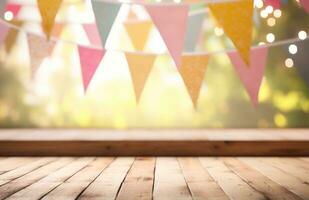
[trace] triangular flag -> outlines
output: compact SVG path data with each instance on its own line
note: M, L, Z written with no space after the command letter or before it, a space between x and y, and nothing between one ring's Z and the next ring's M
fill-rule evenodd
M207 67L208 61L208 56L206 55L185 55L187 56L182 56L182 63L180 68L179 71L186 86L188 92L191 98L193 104L196 109L197 104L198 96L199 98L200 91Z
M15 43L19 32L18 29L10 29L5 40L5 49L7 53L10 53ZM18 21L12 20L14 21L7 22L10 23L21 28L24 23L24 21Z
M96 24L83 24L83 27L87 35L89 41L91 45L97 46L101 46L101 42L100 37Z
M156 56L154 55L147 55L135 54L125 53L128 65L130 71L133 84L136 98L136 101L139 102L140 97L144 88L146 82L153 66Z
M309 13L309 1L307 0L300 0L300 4L303 6L307 13Z
M188 5L175 5L145 5L146 9L160 33L177 67L179 67L181 63L181 56L184 45L185 35L186 30L189 7Z
M54 41L45 41L47 40L43 37L31 34L27 34L28 45L29 47L29 52L31 60L31 78L34 78L34 76L39 67L44 59L50 55L55 43Z
M81 69L83 81L84 91L86 92L89 85L101 61L105 54L105 50L101 49L96 49L82 46L78 46L78 50L80 59Z
M100 34L101 39L102 47L105 47L106 41L113 25L116 18L118 14L118 12L121 6L121 3L117 2L106 2L94 0L92 0L92 6L94 14L96 19L96 23Z
M198 12L191 15L189 15L187 28L186 33L185 46L185 50L191 52L189 51L194 51L201 29L204 20L205 14L205 12Z
M281 1L279 0L265 0L265 4L268 5L272 6L274 9L279 9L281 6Z
M264 71L267 59L268 51L267 47L258 47L256 48L251 50L250 63L249 69L242 59L239 53L238 52L234 52L228 53L228 54L235 69L238 75L245 87L250 97L252 103L256 106L258 105L258 97L259 91L263 77L264 73Z
M55 19L59 9L62 2L62 0L52 0L54 1L46 0L37 0L38 7L42 18L42 26L43 30L47 37L49 39L52 33L53 27L54 27Z
M208 5L212 13L220 25L224 30L224 31L232 41L243 59L248 66L250 63L250 48L252 40L253 15L253 0L238 0L238 1L219 3L210 4Z
M144 48L147 41L150 30L151 30L152 24L150 21L143 21L145 22L129 23L124 23L124 25L132 42L135 49L135 50L142 51L143 51Z
M54 25L53 32L52 31L54 37L59 38L60 37L65 26L66 25L62 23L58 23Z
M2 16L3 13L5 9L6 4L7 4L6 0L0 0L0 15Z
M5 10L6 11L10 11L13 15L13 17L16 17L18 14L21 8L21 5L19 4L12 3L8 3L7 5L6 3Z
M0 22L0 45L2 44L6 37L9 31L9 27L4 23L1 21Z

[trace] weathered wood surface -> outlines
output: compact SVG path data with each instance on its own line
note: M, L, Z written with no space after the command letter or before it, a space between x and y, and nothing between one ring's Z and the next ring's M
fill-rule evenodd
M123 131L111 130L69 130L51 130L53 129L41 130L22 129L20 130L0 130L0 156L309 156L309 129L282 129L270 130L245 129L203 130L205 129L189 130L127 130ZM0 174L3 173L0 166Z
M123 199L127 200L132 199L137 200L142 199L171 200L187 200L195 199L202 200L206 199L223 200L233 199L242 200L254 199L279 200L309 200L309 187L308 183L309 163L308 158L302 157L297 158L285 157L280 158L276 157L171 157L86 157L77 158L65 157L61 158L51 157L32 158L26 157L13 157L11 158L0 158L0 168L4 171L0 176L0 199L21 200L52 199L63 200L76 199L105 200Z

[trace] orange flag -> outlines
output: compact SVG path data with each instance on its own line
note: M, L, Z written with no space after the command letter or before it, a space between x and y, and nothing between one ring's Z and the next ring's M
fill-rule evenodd
M42 26L44 33L45 33L47 38L49 39L52 33L53 27L54 27L55 19L59 9L62 2L62 0L52 0L54 1L46 0L37 0L38 7L42 18Z
M5 49L7 53L10 53L15 43L19 33L20 32L16 29L10 29L8 33L7 34L5 41ZM14 21L16 20L8 22L11 23L16 26L21 27L23 26L24 22L25 21Z
M231 2L219 3L210 4L208 5L211 12L216 19L219 24L224 30L224 31L234 44L239 53L247 65L249 66L250 62L250 50L252 39L253 15L253 0L239 0Z
M135 49L135 50L142 51L143 51L148 38L149 33L152 27L152 22L150 21L143 21L145 22L129 23L125 23L124 25L130 37L132 42Z
M52 33L56 38L59 38L61 36L62 32L65 27L65 24L61 23L57 23L56 25L55 23Z
M185 84L194 106L196 108L197 104L198 96L199 98L200 91L206 70L208 62L208 56L204 55L189 55L185 56L182 56L182 63L180 68L179 71Z
M147 55L135 54L125 53L126 57L133 84L136 98L136 101L139 102L140 97L144 88L144 86L150 73L154 63L156 56L154 55Z

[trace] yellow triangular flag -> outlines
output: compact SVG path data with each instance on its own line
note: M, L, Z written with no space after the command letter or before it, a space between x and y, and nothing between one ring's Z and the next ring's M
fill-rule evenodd
M198 96L199 98L200 91L205 74L208 62L208 56L206 55L189 55L185 56L182 56L182 63L180 68L179 71L182 77L187 89L192 101L195 108L196 108L197 104Z
M249 65L250 61L250 48L252 40L253 14L253 0L237 0L237 1L221 3L216 3L208 5L214 17L215 17L219 24L224 30L224 31L231 40L247 65Z
M48 39L50 38L54 25L56 16L60 7L62 0L52 0L54 1L46 0L37 0L38 7L42 18L42 27Z
M151 21L146 21L142 22L130 23L125 23L124 25L127 31L135 49L135 50L142 51L144 48L148 38L149 33L151 29L152 25Z
M136 98L136 101L139 102L140 97L143 90L146 82L153 66L156 56L154 55L147 55L135 54L125 53L128 65L130 71L133 84Z

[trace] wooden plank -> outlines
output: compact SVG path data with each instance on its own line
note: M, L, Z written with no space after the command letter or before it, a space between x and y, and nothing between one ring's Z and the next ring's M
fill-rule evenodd
M20 167L10 171L1 175L0 176L0 186L12 181L13 180L18 178L41 167L55 160L55 158L40 158L42 159L34 160L31 162Z
M128 141L88 141L83 141L0 141L0 156L83 156L309 156L309 141L211 141L207 140L203 141L192 141L164 140L150 141L146 140Z
M55 199L59 200L63 199L64 200L71 200L69 199L75 200L100 174L108 165L112 162L113 158L97 158L96 160L89 164L84 168L60 185L45 196L41 199L47 200L51 200Z
M218 183L226 194L232 199L243 200L249 200L247 199L254 200L262 200L262 199L266 200L267 198L261 193L253 188L245 182L228 168L227 168L221 160L214 158L200 158L200 160L203 166L209 173Z
M190 189L193 199L197 199L204 200L202 199L215 200L227 200L229 199L218 184L217 183L208 173L201 165L201 164L198 158L186 157L181 157L183 158L178 158L183 174Z
M105 169L94 182L90 184L90 185L81 195L78 199L87 200L106 200L115 199L120 187L124 180L135 158L131 157L119 157Z
M151 200L152 198L153 187L154 175L155 162L155 158L147 157L139 157L141 158L136 158L132 166L121 187L116 199L119 200L137 200L135 199Z
M7 158L0 161L0 174L2 174L11 170L18 168L18 167L26 164L35 160L37 159L32 157L23 158L13 157L9 157L11 158Z
M161 158L157 158L156 164L155 175L154 189L153 194L153 199L156 200L171 200L175 199L190 200L192 199L189 189L182 174L181 169L178 162L177 163L177 159L172 157L168 158L168 157L164 158L160 157Z
M69 158L59 158L57 160L37 169L25 175L6 184L1 186L0 189L0 199L6 198L24 188L32 184L51 173L56 170L64 166L73 160Z
M260 160L274 167L278 168L283 171L291 175L296 177L301 180L301 181L306 182L309 184L309 169L308 171L309 165L305 168L300 167L296 165L297 159L290 159L288 160L276 158L261 158Z
M265 129L261 130L255 129L226 129L222 130L198 129L190 130L186 129L179 130L175 129L171 130L112 130L90 129L83 130L67 129L59 129L55 130L51 129L22 129L14 130L0 130L0 156L309 156L309 129Z
M17 192L9 198L7 199L30 199L28 200L35 199L39 199L60 185L79 171L95 158L79 158L69 163L65 166L57 170L36 182L21 190Z
M265 163L255 158L239 158L239 159L247 164L251 167L255 169L275 182L281 185L298 196L299 196L304 199L309 199L309 185L303 182L297 178L286 173L279 169Z
M223 158L224 163L235 173L239 176L248 184L263 194L269 199L293 200L300 200L302 199L285 188L270 179L259 172L253 169L247 165L240 161L235 158Z

